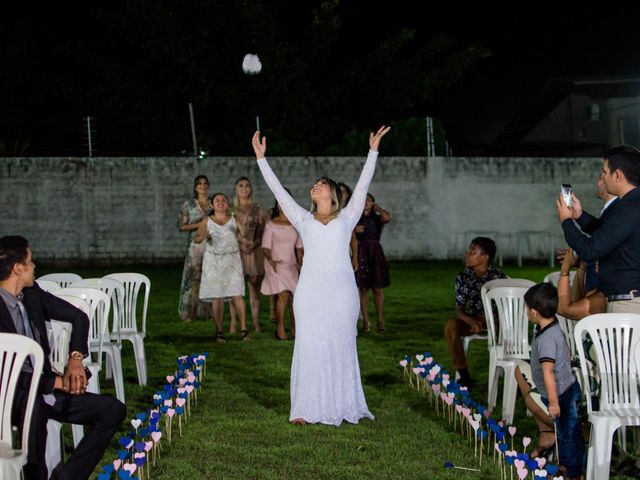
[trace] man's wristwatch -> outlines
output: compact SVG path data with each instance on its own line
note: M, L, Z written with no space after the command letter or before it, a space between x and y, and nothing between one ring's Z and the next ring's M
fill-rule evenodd
M69 354L69 358L74 360L78 360L82 361L84 359L84 355L80 352L78 351L74 351Z

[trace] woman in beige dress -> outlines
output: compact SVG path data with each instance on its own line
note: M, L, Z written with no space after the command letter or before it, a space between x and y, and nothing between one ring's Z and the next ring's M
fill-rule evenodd
M210 207L208 195L209 182L206 176L198 175L194 180L194 194L192 199L183 203L178 224L179 231L189 233L189 244L184 264L183 273L179 297L179 315L182 321L189 322L198 317L208 317L208 308L207 304L199 300L199 292L202 269L202 262L204 250L204 244L194 242L194 237L201 221L206 218Z

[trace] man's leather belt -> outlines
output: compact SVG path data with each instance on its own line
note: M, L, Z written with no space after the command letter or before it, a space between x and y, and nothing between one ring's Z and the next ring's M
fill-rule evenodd
M626 294L615 294L607 296L607 299L609 302L614 301L625 301L632 300L635 298L640 297L639 291L637 290L633 290Z

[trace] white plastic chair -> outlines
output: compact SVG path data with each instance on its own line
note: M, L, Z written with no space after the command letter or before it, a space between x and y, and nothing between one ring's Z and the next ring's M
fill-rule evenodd
M553 286L557 288L558 286L559 279L561 271L555 271L548 274L544 277L543 282L547 283L551 283ZM576 273L576 271L571 269L570 274L570 285L572 285L574 281Z
M529 324L525 309L524 294L535 283L525 279L500 279L488 282L483 286L481 293L489 336L489 346L488 409L492 409L496 406L499 374L501 369L504 374L504 380L502 410L502 416L505 422L511 423L513 419L517 389L517 384L515 377L516 359L529 359L530 354L529 337ZM498 318L497 324L494 316L493 307L494 302L497 308ZM496 325L499 325L499 331L496 331Z
M42 279L37 279L36 282L42 290L43 290L47 292L51 292L60 288L62 286L58 283L50 280Z
M123 310L120 317L121 321L120 326L120 337L131 342L133 346L134 354L139 382L141 386L147 385L147 369L144 345L144 339L146 335L146 323L148 304L151 285L149 278L143 274L135 273L116 273L107 275L104 278L117 280L124 285L124 292ZM137 302L142 286L144 286L144 301L142 311L141 328L138 330L137 313ZM117 338L117 332L113 326L112 328L111 339Z
M107 332L103 339L103 349L107 356L107 361L105 371L105 376L108 380L113 375L117 397L121 402L125 403L123 372L121 356L121 346L120 335L121 315L123 311L124 291L124 285L120 282L114 279L100 278L91 278L81 280L70 285L69 288L91 288L100 290L108 295L111 303L112 323L116 332L115 339L115 343L109 334L108 319L106 328Z
M82 280L81 276L74 273L53 273L44 275L38 278L37 281L42 280L46 280L55 282L59 284L61 288L63 288L74 282Z
M55 320L51 320L51 333L49 342L51 346L50 361L52 370L62 374L66 366L68 360L69 350L69 342L73 326L69 323ZM53 470L62 460L62 450L63 446L62 431L62 423L51 419L47 423L47 440L45 454L45 461L50 475ZM80 297L62 296L62 298L81 310L90 318L91 316L91 309L88 303ZM82 438L83 434L82 426L75 426L74 431L74 443L77 445Z
M580 360L589 421L592 425L589 444L587 467L587 479L607 480L609 476L613 435L618 428L624 426L640 426L640 405L638 399L638 372L635 359L639 355L634 349L640 338L640 315L623 313L592 314L578 322L574 330L575 342ZM600 378L599 410L593 411L591 388L583 342L585 335L591 337Z
M1 333L0 338L0 474L1 479L17 479L21 477L22 467L27 463L29 433L34 406L44 361L44 353L39 344L30 338L18 334ZM12 412L18 379L27 356L31 357L31 365L33 370L22 429L21 449L15 449L13 443L12 420Z
M74 288L68 287L52 292L53 294L77 307L82 309L82 301L90 306L88 315L90 322L88 345L90 356L83 360L83 365L89 369L91 373L91 377L88 383L87 391L93 393L100 394L99 373L102 368L102 356L104 343L98 340L107 336L107 321L110 308L110 301L108 295L99 290L90 288ZM83 436L84 433L82 425L73 425L72 427L74 442L76 447Z

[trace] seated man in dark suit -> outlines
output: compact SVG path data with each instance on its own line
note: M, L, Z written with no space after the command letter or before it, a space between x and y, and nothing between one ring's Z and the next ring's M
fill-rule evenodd
M48 419L84 425L88 427L82 440L63 467L55 470L52 478L79 480L89 478L115 433L125 418L126 407L116 399L109 396L86 393L87 375L81 361L88 355L88 344L89 320L84 313L70 304L42 290L34 281L35 265L32 260L32 252L26 239L19 236L0 237L0 332L25 335L39 343L44 352L44 365L34 408L29 439L27 464L23 469L26 479L47 479L45 454ZM45 321L54 319L71 323L73 328L71 336L69 361L62 376L53 372L49 360L50 349ZM14 413L17 423L21 426L30 378L29 367L25 365L15 398Z

